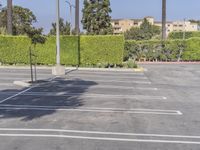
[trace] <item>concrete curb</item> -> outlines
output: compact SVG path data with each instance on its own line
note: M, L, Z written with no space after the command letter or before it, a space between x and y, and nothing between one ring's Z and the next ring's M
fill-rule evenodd
M109 71L113 72L111 71L122 72L141 72L145 70L142 68L136 68L134 69L130 68L132 69L124 68L78 68L78 69L75 67L65 67L66 70L73 70L88 71ZM0 66L0 68L5 69L30 69L30 67L28 66ZM37 69L52 70L53 66L38 66Z
M13 84L18 86L25 87L29 87L33 84L28 83L28 81L14 81Z
M142 67L137 68L133 69L135 72L143 72L148 71Z

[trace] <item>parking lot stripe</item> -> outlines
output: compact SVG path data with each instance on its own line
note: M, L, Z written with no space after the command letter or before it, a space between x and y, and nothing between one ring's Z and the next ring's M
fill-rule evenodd
M90 107L80 107L76 108L57 106L46 106L22 105L0 105L0 109L3 110L34 110L47 111L51 110L62 111L71 111L86 112L90 112L107 113L119 113L136 114L146 114L163 115L181 115L183 114L179 111L173 110L167 110L149 109L133 109L115 108L108 108Z
M141 87L127 86L123 86L107 85L96 85L89 87L89 89L97 88L98 90L98 88L105 89L124 89L139 90L150 90L157 91L158 89L159 88L147 87ZM73 85L65 84L67 85L62 85L54 83L53 84L53 85L64 88L70 88L68 87L73 88L88 88L88 87L88 85L79 84ZM39 86L42 87L47 87L50 85L45 85L43 86Z
M88 134L92 134L107 135L116 135L129 136L133 136L150 137L158 137L175 138L181 138L196 139L200 139L200 136L196 136L192 135L191 136L185 135L177 135L161 134L150 134L136 133L132 133L116 132L109 132L97 131L93 131L77 130L73 130L57 129L40 129L36 128L38 129L30 128L31 129L27 128L0 128L0 131L27 131L38 132L36 131L41 132L55 132L72 133Z
M125 83L129 83L144 84L153 84L149 81L140 81L130 80L132 81L128 80L129 81L125 80L112 80L114 79L110 80L106 80L94 79L88 79L85 81L99 82L105 83L112 82L110 83L114 82ZM74 80L70 79L64 79L65 81L69 81L74 82L72 81L76 82L80 81L80 79L74 78ZM59 79L58 80L59 82Z
M76 96L83 97L87 97L104 98L125 98L129 99L146 100L151 100L149 99L158 100L166 100L167 98L168 97L161 96L157 96L141 95L121 95L115 94L117 95L103 94L95 94L79 93L74 93L58 92L29 92L25 91L25 92L19 94L19 95L28 96L38 96L49 97L49 96L56 97L70 97L68 96L73 97L71 96L78 97ZM15 95L14 97L16 97ZM9 99L11 99L10 97ZM1 100L0 102L1 104Z
M32 89L34 87L29 87L29 88L22 91L16 94L4 99L0 101L0 104L15 97L20 95Z
M22 91L11 96L0 101L0 104L6 101L18 96L23 94L28 91L38 86L39 86L39 84L35 84L37 85L34 85ZM53 77L54 78L51 78L47 81L51 81L57 77Z
M141 79L144 80L148 80L148 78L144 76L115 76L111 75L113 74L104 76L100 75L89 75L77 74L73 74L75 75L69 74L71 75L67 75L67 77L74 78L72 77L77 78L79 77L82 78L80 77L85 78L89 78L87 77L92 78L92 77L95 78L99 78L103 79L101 78L106 79L107 78L108 79L112 79L110 78L114 79L112 78L121 79L133 79L134 80L139 79L137 80Z
M75 136L65 135L57 134L59 135L51 134L8 134L4 133L6 134L0 134L1 137L37 137L54 138L62 138L79 139L96 140L110 141L114 141L129 142L134 142L151 143L162 143L179 144L187 144L200 145L200 142L196 141L186 141L170 140L157 140L141 139L133 139L129 138L131 139L125 138L114 138L98 137L82 136Z

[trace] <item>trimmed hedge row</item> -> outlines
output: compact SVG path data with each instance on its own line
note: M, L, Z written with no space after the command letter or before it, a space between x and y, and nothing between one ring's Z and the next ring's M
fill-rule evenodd
M123 36L81 36L80 38L77 36L60 36L61 50L61 64L66 65L75 65L79 64L84 65L95 65L99 63L122 64L123 59L124 41ZM29 64L29 48L31 44L30 40L26 37L20 36L21 37L13 36L0 36L0 62L4 64ZM53 36L51 37L47 37L46 43L42 45L41 44L37 44L35 53L37 56L37 63L44 65L51 65L55 64L56 60L56 48L55 44L57 39ZM80 52L78 50L80 45Z
M183 39L184 33L184 32L172 32L170 33L168 38L171 39ZM188 39L194 37L200 37L200 32L199 31L195 31L193 32L185 32L185 40L186 39Z
M126 41L125 44L125 51L124 60L133 59L138 60L145 59L148 61L177 61L180 56L181 61L182 60L187 61L199 61L200 59L200 38L191 38L187 40L168 40L164 42L158 41L160 40L140 41Z
M95 36L97 37L91 36L81 36L80 39L80 60L81 64L92 65L103 63L104 64L122 64L123 60L124 42L124 37L122 36Z

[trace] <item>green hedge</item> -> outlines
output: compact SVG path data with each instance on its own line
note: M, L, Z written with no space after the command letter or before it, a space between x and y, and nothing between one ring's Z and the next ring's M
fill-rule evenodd
M0 62L4 64L29 64L29 48L31 44L30 40L26 37L8 36L0 36ZM76 65L78 62L78 37L74 36L64 36L60 38L61 44L61 64L70 65ZM33 53L38 56L37 57L37 63L39 64L43 64L47 65L55 64L56 60L56 47L55 45L56 41L55 37L47 37L47 39L46 43L42 45L40 44L36 45L36 49Z
M98 63L109 64L122 64L123 60L124 41L124 37L122 36L115 36L109 35L111 36L81 36L80 39L80 58L81 64L91 65L100 64Z
M164 42L158 41L160 40L140 41L126 41L125 44L125 55L124 60L133 59L139 60L142 58L146 58L147 61L156 61L154 60L163 61L177 61L180 55L181 59L181 60L188 61L200 61L200 38L191 38L187 40L168 40Z
M99 63L122 64L123 58L124 40L123 36L81 36L80 39L76 36L61 36L60 40L61 44L61 64L66 65L76 65L80 62L81 65L95 65ZM0 36L0 62L4 64L29 64L29 51L30 41L27 37L7 36ZM46 43L42 45L38 44L35 52L37 56L37 63L44 65L50 65L55 64L56 60L56 48L55 44L56 42L56 38L52 36L53 37L47 37ZM80 45L80 53L78 50Z
M183 36L184 33L182 32L171 32L168 37L170 39L183 39L183 38L184 34ZM199 31L195 31L193 32L185 32L185 40L186 39L188 39L194 37L200 37L200 32Z
M182 56L182 59L188 61L192 60L193 61L200 61L200 38L191 38L186 41L187 44L185 45L187 45L185 50Z

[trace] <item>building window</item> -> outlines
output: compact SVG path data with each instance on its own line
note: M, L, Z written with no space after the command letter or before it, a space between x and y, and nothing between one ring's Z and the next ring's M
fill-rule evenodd
M113 24L118 25L119 25L119 22L116 22Z

